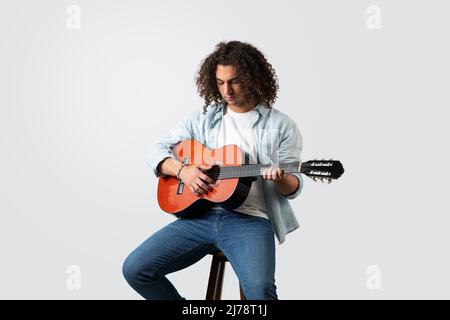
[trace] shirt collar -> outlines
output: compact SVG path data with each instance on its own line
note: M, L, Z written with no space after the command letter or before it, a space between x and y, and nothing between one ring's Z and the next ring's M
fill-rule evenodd
M254 108L263 116L267 115L268 111L269 113L269 108L266 106L260 103Z
M216 114L214 115L214 119L217 119L223 117L225 108L225 102L218 104L217 111L216 109ZM260 103L255 107L255 109L260 115L264 116L268 113L269 109L268 107Z

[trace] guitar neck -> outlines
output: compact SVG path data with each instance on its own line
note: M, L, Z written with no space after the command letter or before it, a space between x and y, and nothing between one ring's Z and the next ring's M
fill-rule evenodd
M274 164L246 164L248 165L230 166L221 166L219 175L217 179L221 180L224 179L240 178L249 177L257 177L262 175L264 169L271 167ZM295 173L300 172L300 161L294 161L292 162L282 163L277 166L286 173ZM213 167L212 171L216 170Z

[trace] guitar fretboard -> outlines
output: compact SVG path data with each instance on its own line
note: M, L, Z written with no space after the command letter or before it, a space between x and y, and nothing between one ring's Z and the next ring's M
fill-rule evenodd
M219 170L218 180L237 178L250 177L256 177L261 176L264 170L265 169L272 166L276 166L275 164L247 164L249 165L229 166L222 166L219 168L213 168L208 171L208 176L217 176ZM292 162L282 163L277 166L286 173L293 173L300 172L300 161L294 161Z

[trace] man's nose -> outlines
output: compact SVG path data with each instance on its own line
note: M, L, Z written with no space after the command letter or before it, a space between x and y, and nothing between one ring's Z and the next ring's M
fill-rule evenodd
M230 85L226 83L225 82L224 91L226 95L230 95L232 94L232 90L231 85Z

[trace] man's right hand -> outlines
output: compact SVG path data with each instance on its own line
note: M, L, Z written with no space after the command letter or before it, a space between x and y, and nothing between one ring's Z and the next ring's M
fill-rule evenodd
M207 170L213 167L210 165L202 165L190 164L192 165L187 165L181 169L179 176L182 181L195 195L199 197L203 194L207 194L212 188L214 183L214 180L207 176L202 170Z

